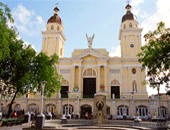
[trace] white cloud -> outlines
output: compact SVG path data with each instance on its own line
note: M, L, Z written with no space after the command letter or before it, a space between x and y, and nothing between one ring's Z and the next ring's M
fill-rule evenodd
M132 6L139 6L140 3L144 3L144 0L132 0L131 5Z
M36 48L35 47L35 46L28 42L23 40L19 35L17 38L17 39L21 39L25 42L24 43L23 42L24 46L28 47L26 46L31 45L32 48L37 52Z
M131 4L130 4L132 7L132 12L136 15L138 15L140 12L141 11L140 8L139 4L144 3L144 0L132 0Z
M170 14L170 10L169 5L170 5L170 1L164 0L158 0L156 3L157 11L151 15L149 15L145 12L142 14L140 15L145 17L145 19L141 24L142 29L143 27L143 33L142 33L143 35L147 33L147 32L151 30L152 31L156 30L157 26L157 22L158 23L161 21L165 22L166 27L170 27L170 21L168 15ZM143 41L143 45L145 44Z
M19 32L21 32L26 35L29 36L39 36L41 30L44 29L45 25L45 24L41 16L36 15L35 11L33 10L28 10L23 4L19 4L17 7L12 10L12 14L15 20L14 26L16 26Z
M18 6L18 7L14 9L13 16L15 18L16 22L19 22L25 25L26 25L30 22L31 18L31 17L34 13L33 9L32 11L26 9L26 7L25 7L21 4L19 5Z
M121 57L121 48L120 48L120 45L118 46L114 49L114 47L112 47L113 50L112 50L113 52L110 53L110 55L109 55L110 57L114 57L115 56ZM114 50L114 51L113 50Z

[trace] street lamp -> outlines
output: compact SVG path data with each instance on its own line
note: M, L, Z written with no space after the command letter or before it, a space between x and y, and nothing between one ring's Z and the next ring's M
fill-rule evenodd
M67 91L66 91L68 95L68 113L69 114L65 115L71 119L71 115L69 113L69 93L71 92Z
M45 115L43 113L43 99L44 91L44 87L47 82L45 81L41 81L40 83L42 88L42 92L41 105L41 113L37 116L36 127L38 129L42 129L44 127L45 121Z
M123 119L125 119L126 121L127 117L125 109L125 100L126 96L123 96L124 100L124 108L123 115Z
M131 103L133 106L134 107L134 102L133 98L134 100L133 96L135 91L130 91L132 100L132 103ZM135 119L134 112L134 108L133 108L132 112L132 116L131 119Z
M79 95L77 95L77 110L76 119L79 119L79 115L80 117L79 112Z

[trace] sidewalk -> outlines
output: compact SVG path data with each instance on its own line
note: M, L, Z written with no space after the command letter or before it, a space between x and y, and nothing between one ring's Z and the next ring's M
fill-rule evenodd
M6 127L8 126L2 127L0 127L0 130L2 129L3 130L22 130L22 128L29 127L31 126L31 123L25 123L21 125L12 126Z

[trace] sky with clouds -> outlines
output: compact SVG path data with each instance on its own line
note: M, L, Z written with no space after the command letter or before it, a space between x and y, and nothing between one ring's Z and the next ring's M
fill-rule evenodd
M127 4L127 0L76 0L60 0L56 1L52 0L44 1L46 0L28 0L30 1L22 0L1 0L5 5L6 3L11 10L15 21L14 25L15 25L19 33L19 37L23 39L26 44L31 44L34 49L38 52L40 52L42 47L42 36L41 31L44 31L48 20L53 14L53 10L56 5L56 2L59 2L58 7L60 10L59 15L63 21L64 29L64 33L67 39L65 43L65 50L64 57L70 57L74 49L81 49L88 48L86 37L86 33L91 37L95 32L95 35L92 48L105 48L109 53L111 57L116 56L120 56L120 42L118 39L120 26L122 17L126 12L125 7ZM143 29L142 35L146 34L150 30L155 30L157 26L157 23L161 21L165 22L166 27L170 27L170 19L169 21L170 7L169 9L170 1L168 0L130 0L130 4L132 7L132 12L138 17L139 27ZM151 88L148 88L149 94L156 93L156 90L152 90ZM142 39L142 45L145 45L144 39ZM165 92L162 88L161 92Z

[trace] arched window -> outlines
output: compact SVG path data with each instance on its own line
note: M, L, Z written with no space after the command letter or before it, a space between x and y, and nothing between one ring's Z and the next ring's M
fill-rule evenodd
M85 69L83 73L83 77L96 77L96 75L97 75L95 70L91 68L86 68L88 69Z
M115 80L114 79L111 83L111 86L119 86L119 81Z
M52 112L50 113L54 113L56 109L56 106L53 104L47 104L45 108L45 112L47 113Z
M117 116L123 116L124 114L129 115L129 110L128 106L121 105L117 107Z
M62 109L62 114L63 114L67 115L68 113L68 104L67 104L63 106ZM71 114L74 110L73 109L73 105L69 104L69 114Z
M51 30L54 30L54 28L55 27L51 26Z
M59 31L59 25L57 28L57 31Z
M126 28L126 24L124 24L124 30Z
M14 110L16 111L20 111L20 104L16 104Z
M69 82L66 80L65 79L62 83L62 86L69 86Z
M162 106L161 105L161 109L160 113L162 117L167 118L168 118L168 111L166 107ZM159 114L159 107L158 109L158 116Z
M137 107L136 110L136 115L137 113L139 117L140 116L141 119L148 118L148 108L145 106L141 105Z
M135 80L134 80L132 84L132 85L133 90L132 88L133 92L137 92L137 84Z
M110 114L110 106L106 106L106 114Z
M130 22L129 27L132 28L132 24Z
M30 104L28 107L28 111L31 112L35 112L33 113L38 112L38 105L36 104Z

